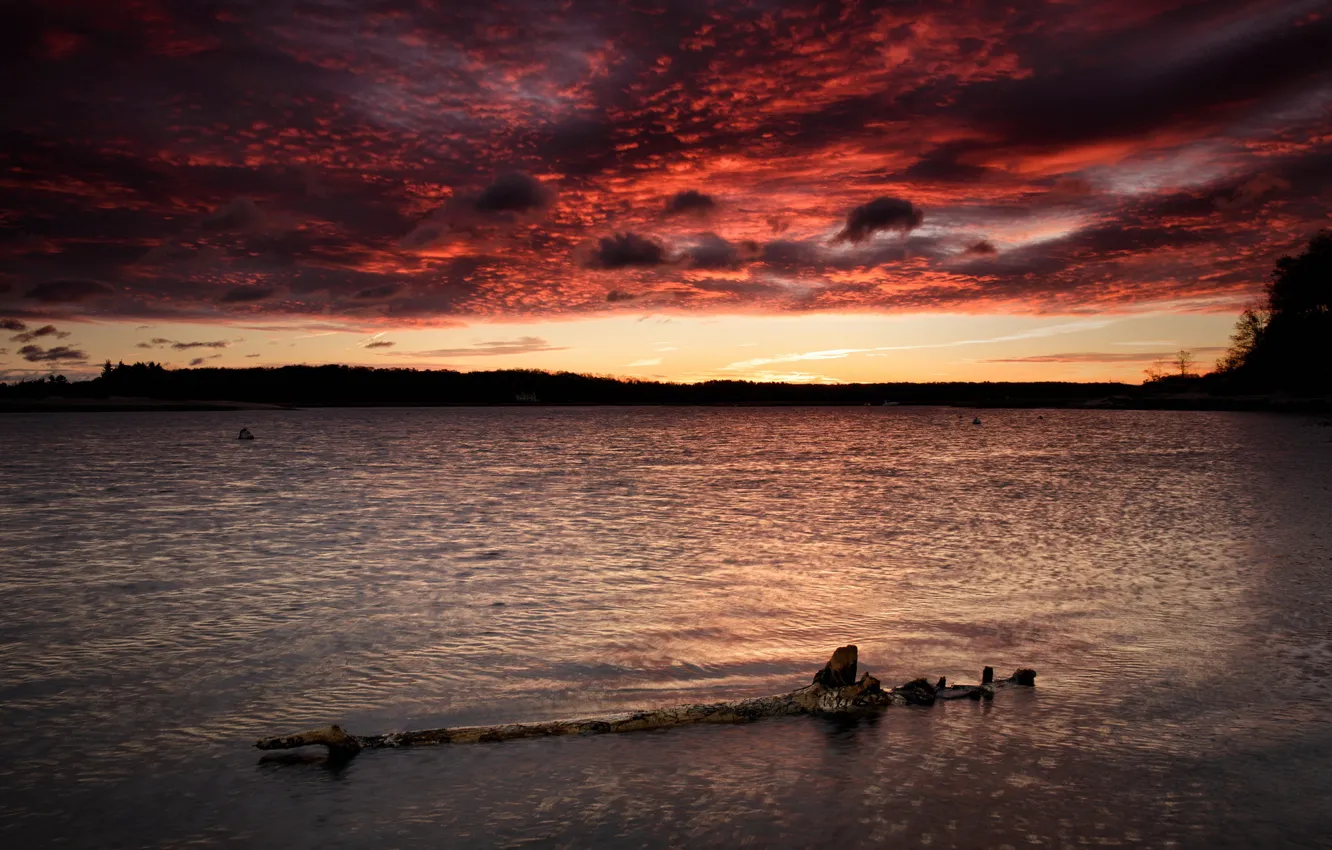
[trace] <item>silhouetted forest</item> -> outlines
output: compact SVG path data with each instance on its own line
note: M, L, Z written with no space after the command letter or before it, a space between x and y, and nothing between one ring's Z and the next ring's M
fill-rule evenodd
M1283 257L1277 262L1265 291L1265 301L1245 311L1238 321L1230 350L1218 367L1218 375L1231 389L1257 392L1282 391L1297 394L1324 394L1332 392L1332 232L1323 231L1312 239L1304 252L1294 257Z
M711 381L690 385L534 370L512 370L473 372L375 368L337 365L234 369L221 368L167 369L156 363L106 364L100 377L83 382L67 382L62 378L28 381L0 387L0 398L33 399L54 396L88 399L130 397L169 400L221 400L314 406L489 404L880 404L887 400L907 404L960 404L1002 406L1060 405L1104 397L1131 389L1119 383L892 383L828 385Z

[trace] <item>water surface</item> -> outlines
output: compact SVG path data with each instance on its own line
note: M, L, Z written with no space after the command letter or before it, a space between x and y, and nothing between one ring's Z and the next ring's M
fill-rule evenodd
M936 409L561 409L556 408L7 415L0 422L0 841L10 847L257 847L1140 846L1163 847L1330 846L1332 783L1332 431L1309 418L1247 414L1098 411L983 411ZM537 719L785 691L805 683L835 645L850 642L885 683L926 675L974 682L982 665L1038 668L1038 688L988 702L894 709L875 721L839 722L800 718L632 735L366 753L345 767L260 760L253 738L334 722L365 733L451 724ZM259 439L233 439L245 424Z

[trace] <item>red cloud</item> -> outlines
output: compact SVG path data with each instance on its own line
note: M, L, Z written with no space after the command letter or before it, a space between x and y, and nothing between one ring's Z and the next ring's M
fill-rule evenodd
M6 116L8 167L0 178L0 215L16 237L1 244L0 316L244 320L278 316L362 323L445 323L470 316L564 316L635 308L692 311L895 310L1107 311L1166 301L1225 310L1260 287L1273 260L1328 223L1332 160L1325 45L1332 41L1332 16L1309 17L1275 3L1196 4L1172 10L1107 1L848 6L834 19L817 2L783 4L780 13L737 2L654 8L595 0L574 6L531 0L500 6L383 1L371 12L277 19L239 2L199 16L169 4L138 4L125 15L82 3L48 16L36 0L19 0L10 63L25 81Z

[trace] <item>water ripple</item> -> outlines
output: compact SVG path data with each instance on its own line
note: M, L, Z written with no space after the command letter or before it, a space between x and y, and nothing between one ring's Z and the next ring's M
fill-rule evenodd
M1131 843L1183 846L1314 846L1332 831L1320 803L1332 790L1332 581L1332 449L1307 420L1247 414L987 411L983 429L947 409L661 409L374 410L8 415L0 424L0 585L6 608L0 627L0 838L83 846L213 845L371 847L390 845L553 846L912 845L942 847ZM834 645L852 641L873 672L890 681L925 675L974 680L983 664L1041 669L1037 692L1000 701L895 712L877 722L776 721L751 727L374 756L335 774L299 760L255 765L247 738L336 720L361 731L574 715L651 704L776 692L805 681ZM258 435L252 444L231 439L242 423ZM384 822L382 833L360 829L367 816ZM98 812L98 829L68 813Z

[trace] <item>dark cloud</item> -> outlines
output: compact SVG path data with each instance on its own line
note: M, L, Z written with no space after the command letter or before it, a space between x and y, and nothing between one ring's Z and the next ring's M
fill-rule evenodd
M763 244L758 258L765 264L787 272L821 268L823 264L819 247L814 243L795 240L776 240Z
M473 206L477 211L485 213L524 213L545 207L550 201L549 193L538 180L521 173L511 173L499 177L476 197Z
M616 151L615 127L608 116L589 117L576 115L559 121L540 125L526 132L520 142L525 147L531 148L544 160L559 164L566 173L580 177L586 177L617 166L621 160Z
M221 296L219 302L227 304L251 303L266 300L276 294L276 289L271 287L240 286L232 288Z
M621 303L635 300L643 296L636 294L626 292L619 290L612 290L607 295L605 300L609 303Z
M27 327L25 323L16 319L0 318L0 330L9 331L26 331Z
M964 143L943 145L931 150L906 169L903 176L911 180L922 180L952 183L971 183L982 179L990 173L990 168L960 161L959 157L965 154L975 146Z
M461 193L450 198L418 221L398 242L398 246L409 251L418 251L487 238L502 238L502 234L534 221L536 213L549 207L554 194L537 180L524 174L512 173L500 177L479 193Z
M678 192L666 201L665 210L667 215L687 214L705 215L713 211L717 205L713 197L693 189Z
M149 343L137 343L136 348L168 347L174 350L181 351L202 348L222 349L230 346L231 342L226 340L206 341L195 341L183 342L160 337L151 339Z
M18 353L26 360L30 362L82 361L87 359L87 353L65 346L58 346L48 349L44 349L38 345L29 344L18 349Z
M12 337L12 341L22 342L26 343L39 338L50 336L54 336L59 339L67 338L72 334L60 331L53 325L48 324L30 331L25 332Z
M759 246L753 242L734 243L712 233L701 234L696 243L688 249L689 265L694 268L707 269L715 269L738 268L745 262L754 258L759 252Z
M975 300L983 297L1025 299L1042 292L1061 291L1069 298L1077 300L1108 291L1106 277L1113 274L1113 259L1170 248L1184 249L1209 242L1216 234L1163 226L1125 226L1125 222L1117 221L1082 229L1059 238L1006 251L997 255L972 255L960 268L987 281L983 287L938 293L945 300ZM1118 282L1118 297L1127 297L1135 283ZM1088 262L1088 257L1098 257L1099 266ZM1146 298L1147 291L1140 291L1136 297Z
M498 356L568 350L567 347L551 346L545 339L532 336L526 336L511 340L497 340L478 343L468 348L440 349L426 351L398 352L403 356L415 356L453 358L487 356Z
M430 218L419 223L408 232L399 242L399 247L411 251L424 249L443 244L454 234L454 230L442 216L438 218Z
M600 238L587 263L588 267L610 270L634 267L648 267L664 265L667 261L665 248L658 242L631 232L626 232Z
M1177 356L1178 348L1174 351L1132 352L1076 352L1008 358L989 359L981 362L990 363L1149 363L1161 360L1169 360ZM1225 350L1221 347L1202 347L1189 349L1193 355L1213 355Z
M756 297L778 295L782 294L787 290L782 285L765 281L755 280L740 280L711 279L691 282L693 289L707 292L722 293L738 296L749 297Z
M938 254L934 240L908 239L906 240L869 240L846 251L834 253L826 258L826 265L831 268L844 270L869 269L901 263L911 256L916 256L934 259Z
M373 340L365 344L364 348L371 349L393 347L396 343L392 341L384 340Z
M206 229L224 231L251 231L263 229L267 220L264 213L252 199L242 197L234 199L211 212L203 221L203 225Z
M923 212L907 200L885 196L854 208L848 213L845 227L834 237L834 242L845 242L860 243L880 231L894 230L905 233L919 226L924 218Z
M1245 37L1218 37L1227 24L1196 18L1207 14L1206 5L1186 5L1155 17L1148 29L1108 37L1089 55L1072 42L1047 48L1045 61L1038 62L1031 75L968 88L952 107L972 124L1012 143L1048 147L1074 145L1091 139L1133 139L1163 126L1216 121L1253 107L1254 98L1264 98L1271 107L1301 87L1327 83L1326 46L1332 42L1332 15L1301 22L1295 8L1251 6L1242 13L1252 26ZM1060 56L1075 50L1088 58L1080 62L1060 62Z
M402 289L402 285L397 283L390 283L368 288L357 291L353 296L354 300L367 301L377 301L387 299L395 295Z
M26 292L26 298L44 303L77 303L96 297L114 294L114 289L104 284L93 280L66 279L45 281Z
M992 243L987 240L981 239L967 246L963 253L970 256L989 256L997 254L998 250Z
M1275 174L1263 172L1249 177L1237 185L1217 194L1214 202L1222 210L1254 205L1264 198L1291 188L1291 182Z

